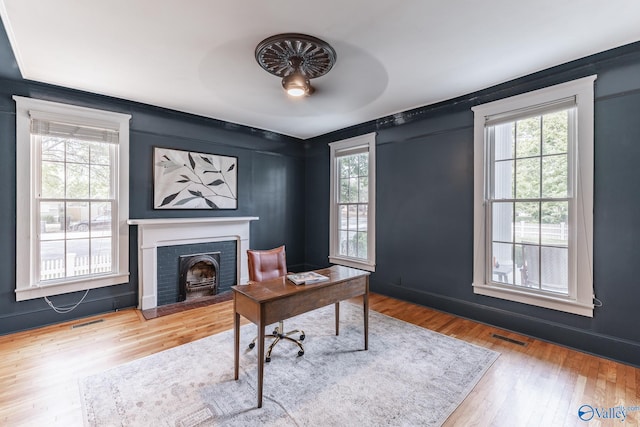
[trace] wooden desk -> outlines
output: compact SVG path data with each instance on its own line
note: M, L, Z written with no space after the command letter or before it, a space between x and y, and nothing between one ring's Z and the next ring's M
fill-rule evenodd
M234 301L234 369L235 381L239 376L240 314L258 326L257 352L258 362L258 408L262 407L262 397L264 368L265 326L331 304L335 304L336 310L336 335L339 335L339 301L363 295L364 339L364 349L368 351L368 318L369 272L342 266L333 266L327 269L315 270L319 273L329 277L328 281L311 284L296 286L284 277L252 284L232 286Z

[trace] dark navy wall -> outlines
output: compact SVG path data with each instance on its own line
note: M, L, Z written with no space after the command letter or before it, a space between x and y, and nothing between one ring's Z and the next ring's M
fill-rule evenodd
M0 333L6 333L116 309L137 306L137 231L135 225L130 228L130 280L128 284L93 290L79 307L67 315L56 314L42 299L15 302L15 170L15 105L12 94L132 114L130 137L130 218L221 216L258 216L259 220L251 223L251 248L264 249L286 244L288 263L293 271L304 264L304 219L299 207L304 205L304 145L298 140L280 135L140 104L20 80L0 79L0 183L5 200L0 209L0 274ZM217 211L195 210L153 210L152 157L154 146L173 148L238 157L238 209ZM57 306L67 306L78 301L84 293L73 293L50 298Z
M640 42L567 64L443 103L390 116L308 141L306 181L307 193L315 196L306 198L306 260L309 266L327 265L328 244L329 142L377 130L376 271L371 277L371 290L378 292L640 366L640 335L638 302L640 298L640 201L640 95ZM589 318L473 294L472 286L473 234L473 121L472 106L592 74L598 74L595 89L595 151L594 286L596 295L604 304Z

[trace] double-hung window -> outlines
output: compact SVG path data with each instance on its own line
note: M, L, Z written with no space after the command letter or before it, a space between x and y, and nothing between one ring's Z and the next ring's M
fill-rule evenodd
M475 127L474 293L481 294L588 316L593 316L592 259L593 163L593 88L595 76L593 76L474 107Z
M16 232L16 297L18 301L128 282L128 167L129 115L104 111L15 96L16 108L17 223Z
M370 133L338 142L330 143L331 167L331 182L330 231L330 262L371 271L375 271L375 133Z

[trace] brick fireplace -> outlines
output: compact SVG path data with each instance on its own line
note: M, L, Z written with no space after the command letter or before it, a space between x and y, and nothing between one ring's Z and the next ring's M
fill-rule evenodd
M157 305L161 306L185 301L187 287L185 282L189 281L192 285L198 279L186 277L194 273L199 276L211 276L211 279L215 279L216 285L214 292L197 292L203 296L229 292L231 286L238 283L237 266L237 241L233 240L225 241L175 245L158 247L156 251L157 263ZM189 271L199 266L203 268L199 272ZM206 281L206 277L201 277L201 281Z
M146 310L157 307L159 299L158 292L158 282L164 277L163 273L158 274L158 253L162 254L169 247L184 247L190 245L218 245L233 242L235 246L235 271L236 283L246 283L248 279L246 252L249 247L250 223L259 217L216 217L214 218L173 218L151 219L132 219L127 222L138 227L139 301L138 309ZM161 266L166 263L161 260ZM176 272L180 269L176 266Z

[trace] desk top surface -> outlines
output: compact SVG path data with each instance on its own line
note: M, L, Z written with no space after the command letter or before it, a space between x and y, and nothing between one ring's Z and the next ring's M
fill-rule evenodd
M316 270L313 270L320 274L329 277L329 280L310 284L296 285L288 280L284 276L265 281L233 286L230 288L235 292L240 293L255 301L264 302L293 294L334 285L351 279L368 276L370 273L366 271L338 265L335 265L328 268Z

